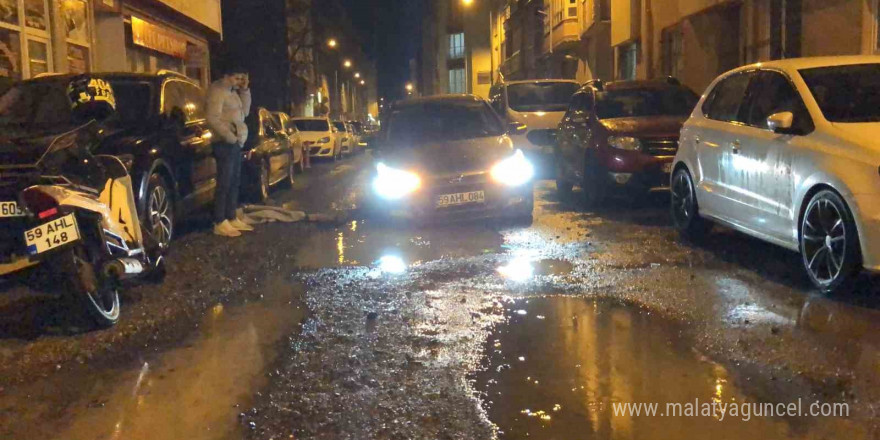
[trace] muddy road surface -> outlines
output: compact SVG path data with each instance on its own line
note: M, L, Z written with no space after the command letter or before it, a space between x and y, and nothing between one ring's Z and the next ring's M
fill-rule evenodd
M529 227L495 220L424 225L361 218L359 206L370 155L316 165L290 189L273 192L273 201L333 215L339 222L261 225L256 232L231 241L210 235L204 219L183 224L169 260L169 276L163 285L137 287L125 293L121 323L110 330L93 331L67 314L62 301L43 292L27 274L2 281L0 292L0 439L526 439L666 439L671 438L880 439L880 289L878 279L865 275L851 294L832 298L812 292L795 255L720 227L702 244L682 244L671 229L663 194L636 201L613 199L602 210L586 211L575 201L559 201L551 181L537 183L535 219Z

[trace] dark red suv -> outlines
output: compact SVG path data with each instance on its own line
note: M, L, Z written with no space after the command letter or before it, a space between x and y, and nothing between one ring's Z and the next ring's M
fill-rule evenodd
M575 185L581 186L587 205L593 205L601 201L608 192L617 189L630 189L642 193L655 189L668 187L671 164L677 151L680 129L698 101L698 95L671 77L665 80L603 82L599 80L588 82L573 96L568 110L560 124L557 135L556 160L556 179L559 196L568 197Z

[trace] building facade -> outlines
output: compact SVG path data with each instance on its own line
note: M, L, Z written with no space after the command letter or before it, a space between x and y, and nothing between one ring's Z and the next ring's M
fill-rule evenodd
M48 73L79 73L93 71L117 71L150 72L162 69L173 70L190 76L202 82L208 81L209 42L222 36L220 0L0 0L0 76L14 80L26 79Z
M417 93L424 96L444 94L473 94L487 98L493 81L493 72L498 67L493 65L489 21L490 12L492 8L490 2L480 1L467 2L443 0L430 0L422 25L423 38L421 55L416 72L415 84Z
M878 29L878 0L495 0L489 15L492 51L493 80L507 79L568 78L583 81L591 79L639 79L674 76L695 90L701 91L720 73L743 64L773 59L808 56L880 53L880 33Z

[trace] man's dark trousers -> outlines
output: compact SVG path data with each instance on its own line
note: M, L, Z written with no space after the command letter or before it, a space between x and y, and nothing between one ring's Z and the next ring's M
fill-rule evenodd
M241 178L242 156L241 148L237 144L221 143L214 143L213 152L217 166L217 185L215 194L214 215L214 223L219 224L226 220L233 220L237 217L235 213L238 207L239 191Z

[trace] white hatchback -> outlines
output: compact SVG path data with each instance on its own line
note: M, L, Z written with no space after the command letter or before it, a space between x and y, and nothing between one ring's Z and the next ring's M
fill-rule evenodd
M756 237L799 252L810 280L823 292L841 291L861 268L880 272L880 99L880 55L793 59L754 64L725 73L712 83L683 128L672 177L672 216L677 230L690 239L708 232L709 218Z

